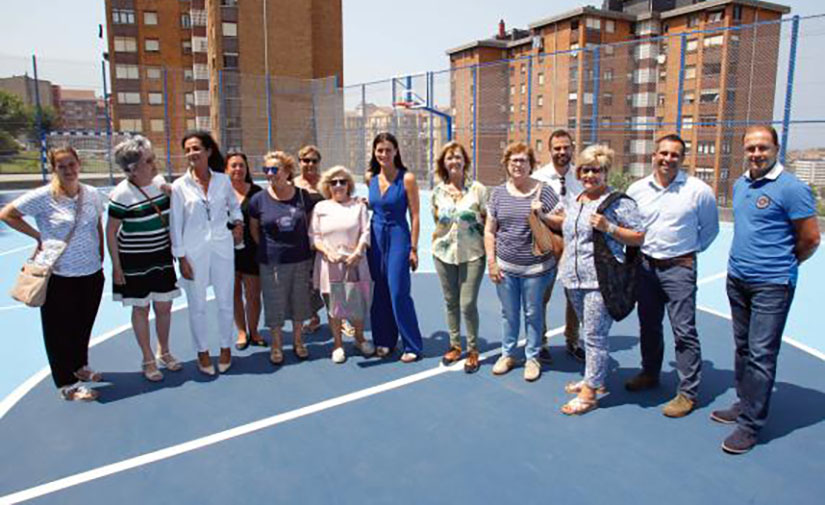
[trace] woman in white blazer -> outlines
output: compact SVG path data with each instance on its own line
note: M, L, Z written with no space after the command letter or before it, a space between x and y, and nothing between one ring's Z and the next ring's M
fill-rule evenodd
M218 170L223 170L223 161L217 144L207 131L195 131L184 134L182 145L188 164L188 171L173 183L171 207L172 253L178 260L182 279L180 282L186 293L193 344L197 352L197 367L205 375L214 375L215 371L209 354L207 312L207 287L212 284L218 307L218 328L220 343L219 372L226 372L231 365L231 346L234 341L233 312L234 268L234 244L242 241L243 221L240 205L234 195L229 178Z

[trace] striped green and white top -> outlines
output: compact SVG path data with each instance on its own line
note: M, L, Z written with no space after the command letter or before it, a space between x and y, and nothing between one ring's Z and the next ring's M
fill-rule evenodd
M117 240L121 261L125 276L142 276L154 270L174 268L171 259L171 243L167 225L170 212L170 198L163 193L156 182L141 188L146 196L131 182L124 180L116 186L110 195L108 215L121 221L121 226L117 234ZM156 210L155 205L162 212L163 220Z

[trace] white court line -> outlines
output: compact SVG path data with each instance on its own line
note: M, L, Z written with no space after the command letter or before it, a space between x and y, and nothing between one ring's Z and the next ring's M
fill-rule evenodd
M138 467L174 457L189 452L268 428L352 402L393 390L449 372L460 370L464 360L448 367L442 365L364 389L336 397L199 438L76 474L0 497L0 504L13 503L32 499ZM500 349L496 348L481 354L480 359L482 360L499 353ZM547 337L563 333L564 325L549 331Z
M17 309L28 308L28 306L24 304L14 304L12 305L4 306L0 307L0 311L16 310ZM109 298L113 295L112 294L107 292L102 294L102 298ZM0 418L2 418L1 414Z
M0 252L0 256L4 256L10 254L18 252L25 250L34 250L35 245L26 245L28 246L24 246L12 249L6 251Z
M49 367L44 367L26 380L0 401L0 421L16 403L41 381L50 375L50 371ZM89 348L93 347L101 343L118 334L131 329L131 324L124 324L97 337L93 337L90 341ZM188 307L187 302L180 305L172 307L172 313ZM210 293L207 297L207 301L214 299L214 295ZM154 319L154 315L151 315L149 320Z

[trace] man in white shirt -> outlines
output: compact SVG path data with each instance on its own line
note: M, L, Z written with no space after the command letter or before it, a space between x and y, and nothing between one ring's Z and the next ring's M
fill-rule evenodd
M550 187L559 195L562 205L566 207L570 200L574 202L583 189L581 183L577 178L572 161L573 151L573 143L571 135L566 130L560 129L551 133L548 143L550 148L552 162L533 172L532 178L544 183ZM585 362L585 353L579 344L579 321L571 304L566 301L565 328L566 349L568 353L580 362ZM549 283L543 299L545 319L545 330L539 355L539 359L545 362L551 362L546 333L547 325L546 321L547 305L551 297L555 279Z
M630 391L639 391L657 387L663 359L664 345L662 321L666 309L669 317L675 342L676 366L679 378L678 394L663 407L663 414L669 417L684 417L695 408L701 374L701 349L695 323L696 299L697 254L707 249L718 234L718 215L715 198L710 186L679 169L684 159L685 142L677 135L671 134L658 138L653 156L653 173L630 186L627 192L637 203L645 228L645 241L641 249L643 257L637 276L638 309L642 363L642 371L626 382L625 387Z

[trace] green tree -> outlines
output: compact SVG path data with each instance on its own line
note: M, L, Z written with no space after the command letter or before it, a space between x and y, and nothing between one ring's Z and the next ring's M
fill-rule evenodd
M47 132L57 129L60 123L60 119L56 111L51 107L42 107L41 126L43 130ZM37 121L37 116L36 107L31 107L30 110L31 123L30 132L30 137L34 140L39 139L39 131Z
M618 167L608 172L608 185L615 190L625 192L633 181L633 177Z
M22 100L17 96L0 89L0 131L4 132L14 138L21 133L27 131L30 127L32 123L32 114L28 107L26 107Z

